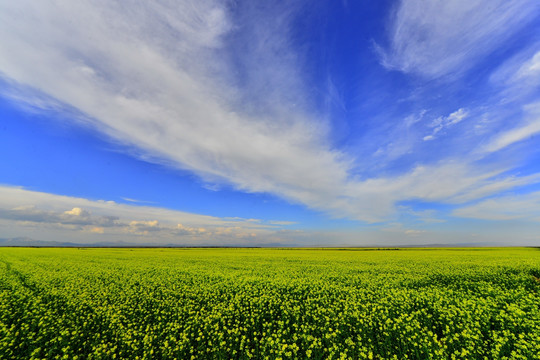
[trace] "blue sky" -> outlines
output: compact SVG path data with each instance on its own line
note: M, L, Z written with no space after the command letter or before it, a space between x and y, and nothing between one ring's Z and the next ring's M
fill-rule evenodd
M137 244L225 245L393 245L449 243L540 245L540 3L533 0L500 1L496 0L440 1L414 0L365 2L251 1L62 2L22 1L0 3L0 237L79 242L121 242Z

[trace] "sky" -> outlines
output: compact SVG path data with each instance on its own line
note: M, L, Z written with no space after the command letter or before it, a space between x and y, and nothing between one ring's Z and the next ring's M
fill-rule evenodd
M242 0L76 1L0 1L0 238L22 238L79 243L203 246L395 246L431 244L540 245L540 1L524 0L283 1L262 2Z

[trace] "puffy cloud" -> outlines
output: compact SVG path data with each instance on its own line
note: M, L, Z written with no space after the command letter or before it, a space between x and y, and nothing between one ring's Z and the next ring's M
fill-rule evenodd
M21 219L31 219L33 215L36 220L61 219L68 221L85 221L76 216L64 214L68 211L73 211L73 208L80 208L82 212L90 214L89 218L104 224L113 225L121 219L132 221L149 221L148 218L159 219L159 223L170 223L175 224L180 220L188 224L209 224L219 226L230 224L238 224L242 219L231 220L155 207L120 204L113 201L95 200L66 196L27 190L18 187L0 186L0 208L6 214L8 213Z
M131 221L129 225L132 226L137 227L156 228L158 227L159 223L157 220L152 220L154 221Z
M500 241L506 245L513 238L511 231L499 228L478 238L472 237L471 230L456 227L455 233L429 230L437 214L429 210L410 213L425 222L420 226L411 226L407 224L380 224L353 231L304 231L281 228L278 221L273 225L251 219L224 219L157 208L121 204L104 201L97 201L37 192L0 185L0 226L4 235L15 237L23 235L36 239L80 243L159 245L197 245L246 246L329 245L329 238L334 245L348 245L393 246L410 243L412 238L416 244L432 244L435 238L440 243L453 243L458 233L460 241ZM519 219L540 220L539 207L540 195L535 193L513 197L497 198L464 207L455 211L455 216L497 219ZM412 191L411 187L417 187L417 191L425 191L433 197L443 197L468 192L466 184L462 184L448 193L437 192L437 183L421 182L415 185L424 173L418 170L415 178L402 179L402 184L394 189L389 184L380 184L371 188L376 192L375 197L389 196L393 199L399 191ZM66 221L64 212L77 207L89 211L90 215L86 224L75 225ZM537 238L521 236L514 244L534 244ZM458 168L447 165L447 169L438 173L443 178ZM107 217L112 218L108 226L100 225L99 220ZM538 228L532 228L529 235L538 234Z
M74 207L73 209L63 212L65 213L63 214L70 215L81 217L87 217L91 214L89 212L78 207Z
M136 220L129 222L129 226L128 226L127 230L132 233L142 235L147 235L151 232L157 232L163 230L163 229L160 225L158 220L146 221L134 221Z
M433 121L429 126L433 129L431 134L424 137L423 139L424 141L433 140L438 133L445 130L464 120L469 114L467 110L463 108L461 108L456 111L452 113L445 117L439 117Z
M30 206L21 206L10 209L1 208L3 204L0 204L0 218L27 222L50 224L56 224L60 226L69 226L77 228L81 228L90 226L111 227L118 225L118 217L114 216L100 216L92 217L89 212L86 211L79 208L75 208L64 212L60 212L52 210L44 210L32 205Z
M70 242L72 237L82 236L81 241L93 241L91 234L100 234L99 242L105 236L115 242L120 239L131 241L129 237L134 235L148 243L170 244L186 244L186 239L195 239L211 244L225 244L241 239L256 238L263 242L268 238L274 236L279 228L279 221L265 223L257 219L227 218L219 218L153 207L119 204L112 201L98 201L25 190L20 188L0 186L0 222L8 220L12 229L42 229L38 236L53 234L67 235ZM57 233L63 231L68 233Z
M176 228L178 233L182 234L191 235L195 235L208 233L207 229L203 227L193 227L185 226L181 224L177 224Z

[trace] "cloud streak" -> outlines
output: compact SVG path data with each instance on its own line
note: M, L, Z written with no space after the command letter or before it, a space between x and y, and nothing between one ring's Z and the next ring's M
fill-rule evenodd
M328 121L311 108L309 90L301 71L302 57L292 46L290 24L300 12L302 4L286 9L248 3L237 4L218 1L162 1L150 3L130 2L35 2L22 0L0 3L0 75L5 85L2 94L29 108L60 112L68 119L89 124L143 159L191 171L209 183L228 184L244 192L266 192L332 215L371 222L383 221L394 216L399 202L412 199L459 203L491 195L498 191L535 182L535 177L516 179L498 166L476 169L472 161L455 161L450 157L424 165L415 164L397 174L363 177L363 169L354 169L355 156L332 146ZM432 2L409 0L400 2L391 26L391 40L388 49L382 50L383 64L389 68L436 78L467 67L518 30L537 13L539 6L533 1L497 2L478 1L458 2ZM1 200L5 219L33 221L31 216L47 218L52 223L87 226L98 234L112 227L143 235L160 231L208 237L210 226L215 228L214 234L224 235L237 225L219 225L225 220L148 207L55 198L55 209L47 204L48 195L34 193L26 213L15 209L21 205L15 198ZM424 140L433 139L469 116L466 108L455 106L458 110L435 120ZM522 139L536 129L525 127L504 135L487 148L495 151ZM111 223L98 220L103 215L119 217ZM406 141L401 147L409 151L413 146ZM409 128L422 121L409 119ZM17 196L30 196L23 189ZM535 71L535 61L526 70Z
M452 73L457 73L467 70L473 66L479 58L488 54L539 15L540 5L535 0L521 0L509 2L502 0L462 0L458 1L402 0L396 8L389 30L389 46L385 49L380 48L382 63L387 68L415 74L430 78L437 78Z
M0 53L11 55L0 57L0 71L12 84L11 94L35 107L41 107L47 97L81 112L81 118L112 138L134 148L143 158L190 170L210 182L226 182L246 192L272 192L294 202L306 203L313 196L319 204L332 200L336 189L346 181L349 164L344 154L329 147L323 122L287 101L277 100L301 97L300 81L288 63L271 61L279 54L291 52L286 45L274 39L273 30L279 29L279 22L269 29L259 26L243 30L248 34L254 31L247 43L271 45L250 51L253 59L265 58L270 62L264 67L256 66L260 73L247 76L250 90L255 86L275 86L274 74L279 71L283 80L279 96L270 96L272 111L254 114L234 105L251 99L229 78L230 68L224 69L230 49L223 46L226 36L233 36L229 10L220 2L200 2L186 3L177 8L167 3L134 7L124 7L116 3L104 3L99 7L87 2L57 6L44 2L38 5L24 1L2 4L0 32Z
M527 114L528 119L524 123L503 132L494 138L482 148L484 152L495 152L514 144L525 140L534 136L540 133L540 102L525 106L525 111Z
M475 204L458 209L453 212L454 216L487 220L515 220L519 219L540 222L540 192L535 192L531 193L497 197L479 202Z

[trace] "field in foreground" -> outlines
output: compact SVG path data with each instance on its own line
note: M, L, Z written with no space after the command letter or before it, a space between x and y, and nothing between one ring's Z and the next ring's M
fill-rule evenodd
M75 359L139 358L144 359L249 359L309 358L398 359L540 359L540 249L410 249L388 250L344 249L69 249L0 248L0 359L56 358Z

